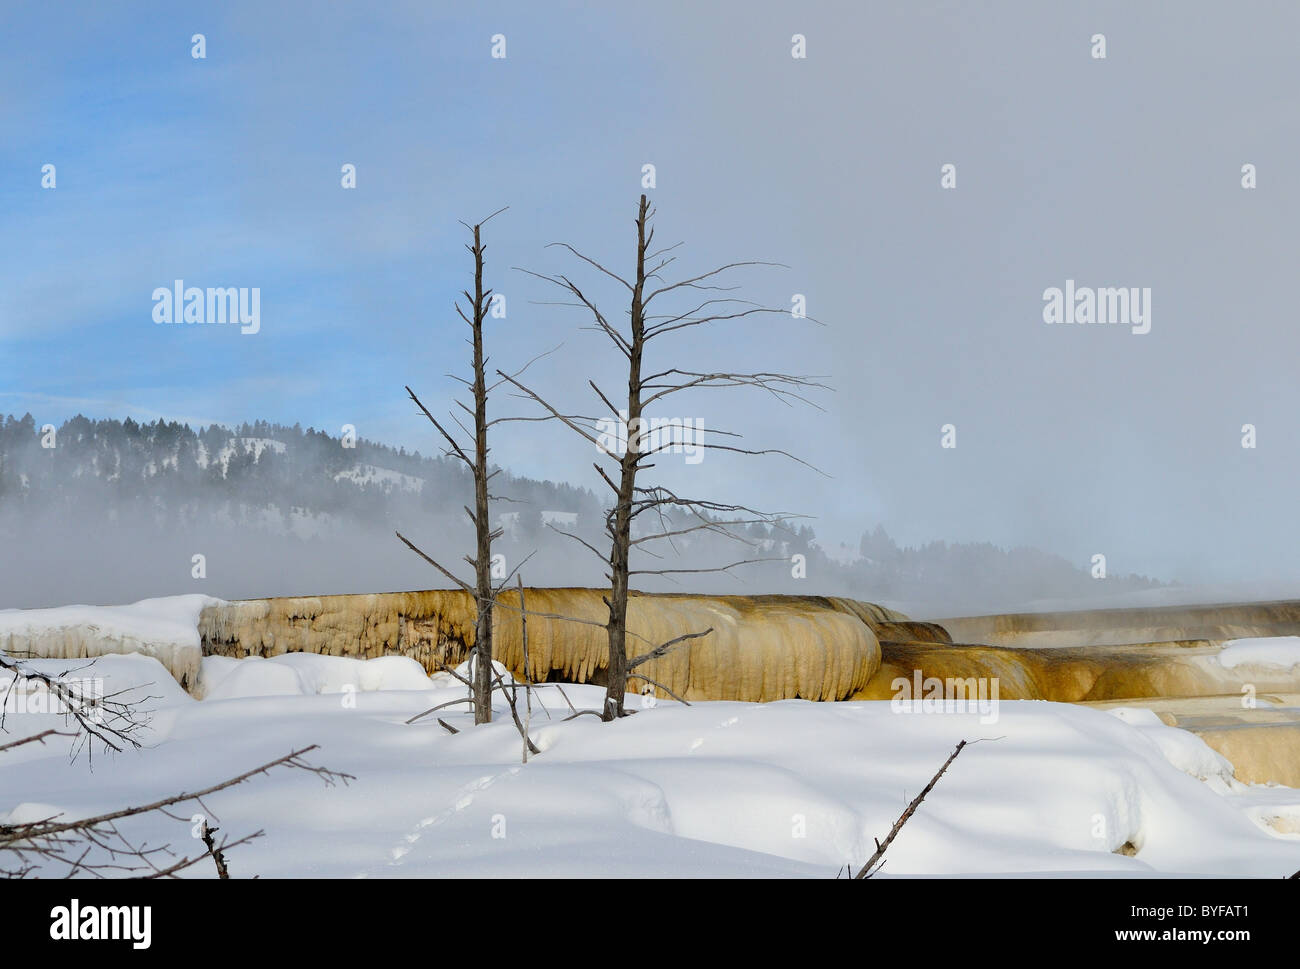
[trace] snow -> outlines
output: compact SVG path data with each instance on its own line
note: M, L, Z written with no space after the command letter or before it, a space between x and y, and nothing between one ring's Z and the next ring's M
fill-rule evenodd
M1233 763L1211 748L1197 734L1165 724L1156 713L1149 709L1119 707L1107 709L1108 713L1135 727L1154 744L1171 764L1189 775L1210 783L1214 790L1242 792L1248 788L1233 777Z
M237 453L250 453L256 463L265 451L269 450L277 454L284 454L288 446L283 442L266 438L240 438L231 436L214 456L209 456L206 446L200 442L197 458L198 465L205 469L214 462L221 466L223 478L227 472L230 458Z
M334 476L335 480L348 480L360 485L379 485L386 491L395 490L421 492L425 483L423 479L396 471L371 465L360 464L352 468L338 473Z
M287 653L267 659L256 657L239 659L217 656L203 657L196 695L206 700L277 695L298 696L384 690L428 690L432 685L423 668L413 659L395 656L364 660L304 653Z
M116 638L132 638L161 645L198 644L197 621L204 605L219 603L217 599L204 595L194 594L142 600L133 604L116 606L73 605L42 609L0 609L0 636L33 635L45 630L85 626L94 628L104 635Z
M1241 666L1263 667L1289 669L1300 666L1300 636L1283 636L1279 637L1247 638L1225 641L1223 650L1216 656L1219 664L1225 668L1234 669Z
M197 621L204 606L222 601L208 596L195 594L142 600L129 605L111 606L76 605L42 609L0 609L0 650L16 657L28 656L64 659L118 653L134 653L158 659L178 681L192 682L197 673L201 652Z
M461 732L452 736L431 716L409 725L404 721L434 705L465 696L465 687L443 673L431 681L410 662L289 654L271 659L204 658L199 701L176 688L159 662L147 656L104 656L93 664L118 689L134 686L155 697L144 748L98 759L69 761L69 741L61 737L0 753L0 807L25 815L83 814L200 787L314 743L309 762L357 775L347 787L324 787L314 776L282 769L206 799L231 837L264 828L267 835L230 852L233 876L380 877L458 875L703 875L832 877L847 864L857 867L961 740L975 741L961 753L890 848L881 877L911 874L1033 873L1283 875L1300 869L1300 790L1238 784L1224 760L1194 737L1139 709L1102 710L1040 701L1001 702L997 724L981 724L978 713L895 714L888 701L656 704L628 698L635 715L610 725L587 716L561 723L569 708L555 686L533 692L532 734L541 752L521 764L521 740L500 697L492 725L475 726L464 704L436 713ZM190 824L159 817L128 822L130 833L188 851ZM62 723L51 714L17 713L4 723L13 739ZM596 686L564 685L563 690L578 708L597 708L605 692ZM1115 852L1125 843L1138 847L1133 858ZM213 877L200 866L190 876Z
M285 443L271 439L263 438L233 438L218 452L217 459L225 469L237 448L241 453L251 453L255 461L259 460L263 452L268 449L277 454L284 454L287 447Z

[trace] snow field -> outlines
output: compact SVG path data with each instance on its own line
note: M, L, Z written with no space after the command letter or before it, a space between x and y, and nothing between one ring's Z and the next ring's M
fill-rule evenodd
M87 814L207 785L313 743L309 761L357 776L347 787L325 787L313 776L283 769L207 799L219 825L232 837L263 828L267 836L231 852L234 875L376 877L461 875L770 876L832 877L846 865L859 866L960 740L977 741L963 751L892 845L882 875L1078 873L1137 875L1184 873L1278 877L1300 868L1300 791L1236 783L1227 762L1191 733L1166 726L1148 711L1124 708L1109 712L1041 701L1002 702L997 723L981 725L978 714L897 714L888 702L660 703L648 709L630 695L634 716L610 725L587 716L562 724L568 708L556 688L534 690L532 734L542 753L521 764L521 740L500 697L491 725L475 727L464 704L436 713L462 732L452 736L431 716L408 726L404 721L437 703L465 696L465 688L445 674L429 680L415 662L396 657L368 661L289 653L270 660L205 657L199 676L201 702L182 691L156 659L145 655L101 656L92 667L111 692L136 686L151 714L143 749L69 762L69 742L61 738L0 753L0 807L13 819L53 813ZM132 821L134 834L192 852L189 826L162 817ZM9 713L6 741L63 723L57 714ZM563 689L578 708L598 708L604 688L566 685ZM1295 821L1294 835L1266 823L1280 816ZM33 661L53 673L69 668L66 660ZM190 877L212 875L200 865Z

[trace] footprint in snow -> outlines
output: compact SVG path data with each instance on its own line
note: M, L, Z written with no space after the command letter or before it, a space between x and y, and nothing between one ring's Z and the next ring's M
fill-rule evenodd
M403 839L405 843L394 846L390 852L393 865L409 853L422 836L424 829L444 823L456 814L468 808L473 802L477 794L503 778L514 776L521 770L522 766L515 766L499 774L483 776L459 788L460 796L451 807L435 815L422 819Z

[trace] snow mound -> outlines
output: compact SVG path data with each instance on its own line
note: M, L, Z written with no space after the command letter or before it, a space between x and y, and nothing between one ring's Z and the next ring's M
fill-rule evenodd
M199 698L207 701L269 696L291 696L386 691L427 691L435 686L417 662L405 657L394 656L363 660L306 653L286 653L267 659L252 657L237 659L219 656L203 657L196 692Z
M115 606L76 605L44 609L0 609L0 651L14 658L76 659L118 654L140 654L158 660L183 688L196 682L202 653L198 629L199 615L205 607L222 604L220 599L195 594L142 600L129 605Z
M53 805L37 802L22 802L8 811L0 811L0 824L9 825L20 825L36 823L54 818L62 814L62 809Z
M1118 707L1105 711L1136 728L1154 743L1169 763L1180 770L1225 791L1243 789L1244 785L1234 778L1234 765L1226 758L1207 745L1205 741L1194 733L1165 724L1153 710L1134 707Z
M1292 669L1300 665L1300 636L1272 637L1235 639L1227 641L1217 658L1220 665L1230 669L1244 666Z

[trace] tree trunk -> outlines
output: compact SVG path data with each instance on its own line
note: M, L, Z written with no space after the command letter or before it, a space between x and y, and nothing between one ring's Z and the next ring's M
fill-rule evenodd
M472 328L474 381L473 390L475 413L475 468L474 479L477 550L475 558L477 610L475 638L474 698L475 724L491 722L493 633L493 595L491 569L491 526L488 504L487 427L486 408L487 394L484 371L483 324L485 313L483 282L483 249L480 239L480 227L475 224L473 252L475 260L475 292Z
M626 626L630 575L631 523L641 442L642 384L642 362L645 338L643 299L645 280L647 197L643 194L640 199L637 227L638 237L635 284L633 289L630 317L631 335L629 359L627 445L621 460L621 476L611 526L611 593L609 602L608 642L609 646L607 692L603 716L607 721L623 716L627 677Z

